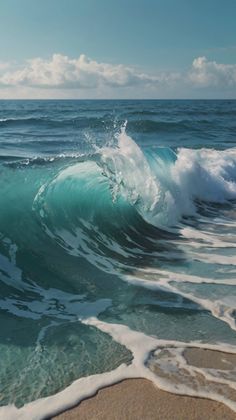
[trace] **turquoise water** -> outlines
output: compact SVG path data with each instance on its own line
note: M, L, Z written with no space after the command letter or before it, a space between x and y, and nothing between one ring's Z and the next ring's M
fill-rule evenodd
M236 345L235 324L236 304L236 240L236 101L0 101L0 317L1 321L0 342L0 360L1 406L13 403L19 407L27 402L58 392L78 378L111 370L123 363L129 364L132 360L131 352L106 334L92 326L81 324L81 318L95 316L106 322L128 325L132 329L163 339L189 342L198 340L204 343L225 343Z

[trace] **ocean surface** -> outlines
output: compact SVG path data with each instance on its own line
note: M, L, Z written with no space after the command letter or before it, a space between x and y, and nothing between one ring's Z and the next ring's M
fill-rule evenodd
M28 418L43 418L49 411L45 411L45 398L65 389L78 379L96 375L94 381L116 380L118 372L131 377L140 374L135 361L154 377L158 385L173 392L207 396L224 401L235 410L234 398L236 373L204 368L200 373L214 385L203 388L202 381L197 382L196 370L189 368L188 375L179 375L174 387L168 375L179 370L180 350L190 346L224 350L236 354L236 101L147 100L143 101L97 101L0 101L0 406L0 418L25 418L34 400L40 401L40 411ZM155 355L158 369L150 369ZM59 404L56 395L53 403ZM86 381L86 392L90 392Z

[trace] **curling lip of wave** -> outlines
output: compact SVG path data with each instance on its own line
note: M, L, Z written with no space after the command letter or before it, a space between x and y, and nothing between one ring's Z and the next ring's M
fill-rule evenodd
M106 148L101 151L104 172L111 182L113 191L115 195L119 193L132 204L134 204L144 219L150 223L160 227L175 225L183 216L196 214L195 200L217 203L223 203L227 201L236 199L236 149L230 149L226 151L220 151L204 149L196 150L180 148L176 156L170 149L162 149L143 152L133 140L126 133L124 126L118 138L118 148Z

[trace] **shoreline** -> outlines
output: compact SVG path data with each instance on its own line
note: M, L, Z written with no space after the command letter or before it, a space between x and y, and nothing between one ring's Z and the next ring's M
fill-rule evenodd
M145 420L220 420L224 419L229 420L235 420L236 413L223 403L209 398L203 398L198 396L180 395L166 391L161 389L149 379L140 377L128 378L107 386L100 388L94 395L84 399L78 404L51 418L55 420ZM236 354L227 353L216 350L212 350L201 348L194 348L188 347L184 352L187 365L203 368L220 370L222 374L231 373L236 369ZM230 396L236 400L236 393ZM174 373L173 378L173 384L176 378ZM182 375L179 371L178 375Z
M57 420L155 420L223 420L235 420L236 414L222 403L203 398L178 395L163 391L155 386L152 382L146 379L127 379L113 385L100 389L94 396L84 400L78 405L50 419Z
M236 420L236 348L232 346L208 345L201 343L194 344L170 341L167 343L139 332L133 331L124 325L110 324L92 318L85 321L90 325L94 325L112 336L115 340L120 342L133 352L133 361L131 365L122 364L114 370L90 376L80 377L62 390L55 394L35 400L19 408L14 405L0 406L0 418L12 420L18 419L31 420L47 419L66 420L182 420Z

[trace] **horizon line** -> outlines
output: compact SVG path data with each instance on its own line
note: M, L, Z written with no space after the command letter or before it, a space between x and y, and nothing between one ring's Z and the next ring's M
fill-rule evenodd
M0 98L0 101L159 101L194 101L192 100L201 101L236 101L236 98Z

